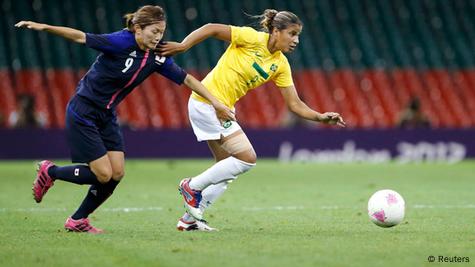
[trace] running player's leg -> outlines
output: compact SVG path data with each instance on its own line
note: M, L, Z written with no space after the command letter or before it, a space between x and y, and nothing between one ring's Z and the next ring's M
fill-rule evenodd
M200 174L191 179L184 179L180 184L180 191L184 197L185 202L185 206L190 214L198 220L202 219L203 213L201 206L203 202L202 198L202 193L207 187L236 179L238 175L246 172L255 166L256 156L253 148L246 136L242 130L238 130L226 137L221 138L219 143L222 148L232 156L230 156L218 162ZM222 187L223 193L226 187Z
M98 208L105 200L111 196L117 186L119 182L113 178L113 166L123 166L124 154L123 152L115 151L109 151L105 156L100 159L93 161L89 164L92 169L102 168L106 169L109 168L110 175L111 179L105 183L91 185L84 200L76 211L71 217L72 219L76 220L86 218ZM118 177L115 179L119 179L123 177ZM101 163L105 166L100 166Z
M202 200L200 204L200 209L203 211L211 205L224 193L228 186L228 180L220 183L211 185L206 188L202 191ZM222 148L219 140L209 140L207 142L216 162L223 160L231 156L229 153Z
M98 206L102 204L109 195L105 196L103 188L107 187L112 179L112 170L110 161L107 154L98 159L94 160L89 163L89 166L92 172L101 173L105 177L109 177L109 179L101 179L101 183L92 184L89 188L86 196L79 207L72 216L68 217L64 226L66 230L74 232L86 232L95 234L99 234L103 232L103 230L93 227L90 223L88 217Z
M238 130L230 135L222 138L219 141L219 146L231 156L216 163L211 167L202 173L194 177L189 183L189 187L194 190L200 191L213 184L218 184L225 181L236 179L238 175L243 173L255 166L256 160L256 155L254 150L246 135L242 130Z
M89 209L84 210L83 213L88 215L96 209L111 196L124 175L124 167L125 159L124 152L120 151L108 151L107 153L112 171L112 175L110 180L106 183L97 185L90 186L92 190L96 189L97 193L95 195L91 195L90 199L93 204L89 206Z
M210 206L224 193L228 186L228 180L214 185L210 185L202 191L202 200L200 203L200 210L204 213L205 210ZM229 157L231 155L222 148L219 140L208 140L207 142L216 162L218 162ZM193 227L193 223L197 220L186 211L178 223L177 228L180 230L188 230L183 225Z
M217 118L214 108L210 105L196 100L191 97L188 104L188 111L191 125L198 141L205 141L215 140L210 143L217 144L231 156L219 161L202 173L191 179L184 179L180 182L179 191L183 196L186 208L192 216L199 220L202 219L202 212L200 208L202 197L202 191L208 186L231 180L236 179L238 175L247 171L255 165L256 158L254 150L248 139L237 122L227 122L223 125Z
M104 183L92 185L89 190L84 200L81 205L72 217L73 219L80 218L86 218L104 202L113 192L124 175L124 165L123 139L115 115L111 113L102 117L103 122L102 125L99 129L101 140L108 151L106 155L99 160L96 160L89 163L92 170L102 171L107 174L108 179L103 181Z
M119 151L109 151L105 157L101 159L100 163L106 160L111 169L111 178L107 183L91 185L84 200L74 214L66 220L65 227L67 230L77 232L102 233L103 231L92 226L89 222L88 216L92 213L111 196L123 175L124 157L124 153ZM90 163L95 168L99 168L99 161L94 161Z
M102 175L101 183L91 185L85 198L76 212L66 221L65 228L71 231L81 231L87 224L87 232L98 233L102 232L102 230L94 228L89 224L88 216L98 208L113 192L124 173L124 164L123 139L117 121L116 115L112 112L102 113L98 116L99 126L96 128L98 133L95 137L98 137L100 141L95 144L103 147L106 151L103 156L96 160L90 161L89 165L92 171L98 174L101 173ZM78 225L83 228L77 228Z

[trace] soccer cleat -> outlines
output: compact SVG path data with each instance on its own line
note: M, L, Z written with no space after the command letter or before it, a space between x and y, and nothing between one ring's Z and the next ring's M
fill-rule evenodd
M205 220L197 220L190 222L186 222L181 217L177 224L177 230L180 231L219 231L215 228L211 228Z
M52 166L54 166L54 163L50 161L46 160L42 161L37 164L37 176L33 184L33 185L32 189L34 198L37 203L41 203L42 199L46 193L49 189L51 187L54 185L54 180L50 177L48 173L48 169Z
M198 227L198 230L203 231L219 231L217 230L219 229L215 228L209 226L207 221L205 220L197 220L196 223Z
M199 205L202 198L201 191L191 189L188 183L192 180L189 178L185 179L184 179L180 182L179 189L180 194L182 195L185 201L185 207L187 210L195 219L200 220L202 219L202 212L199 208Z
M196 221L188 222L185 221L181 218L180 218L176 226L178 231L189 231L198 230L198 225L197 227Z
M86 218L75 220L70 217L66 220L66 221L64 226L67 231L72 232L85 232L93 234L100 234L104 232L102 229L100 229L93 227L90 223L88 218Z

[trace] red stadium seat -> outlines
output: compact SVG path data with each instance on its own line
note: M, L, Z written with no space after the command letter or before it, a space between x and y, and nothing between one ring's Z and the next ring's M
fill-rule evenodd
M33 95L35 98L35 110L40 116L44 121L44 127L50 127L54 126L54 120L53 113L52 104L50 100L51 98L41 71L37 70L21 70L15 72L16 86L15 90L17 94L22 93Z
M385 70L369 70L361 72L362 79L361 84L362 90L366 90L371 91L368 93L378 98L379 104L385 113L386 115L385 119L386 121L383 126L388 127L394 126L401 106L397 99L396 95L393 88L391 86L388 75ZM370 87L370 90L364 88L366 87Z
M470 85L465 76L460 71L456 71L452 73L454 83L459 89L460 97L464 102L466 106L468 115L463 119L463 126L469 127L475 125L475 91L471 91Z
M16 98L10 74L7 70L0 70L0 87L2 91L2 95L0 98L0 115L3 115L4 120L2 124L0 121L0 126L8 126L8 121L10 114L16 110Z

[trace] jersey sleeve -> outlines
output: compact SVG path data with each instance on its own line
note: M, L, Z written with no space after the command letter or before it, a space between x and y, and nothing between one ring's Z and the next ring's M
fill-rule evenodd
M243 27L231 26L231 43L236 45L237 46L251 46L260 41L259 40L258 32L254 29L250 27Z
M112 54L119 53L127 45L124 37L119 31L114 33L104 34L100 34L86 33L86 46L105 53Z
M274 76L273 80L275 83L277 87L287 87L292 86L295 84L293 82L291 68L289 63L286 57L284 55L284 57L281 64L278 69L278 73Z
M188 73L175 63L173 59L168 57L163 64L157 71L159 73L165 77L179 85L183 84L184 81Z

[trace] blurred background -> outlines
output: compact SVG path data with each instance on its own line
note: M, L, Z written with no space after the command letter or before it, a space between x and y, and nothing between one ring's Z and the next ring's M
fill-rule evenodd
M317 161L368 161L381 162L395 159L404 162L433 160L452 162L475 156L475 0L317 0L313 1L293 0L229 1L223 0L201 1L184 0L144 1L1 0L0 33L0 158L69 157L63 134L65 107L78 82L96 58L98 52L55 36L12 27L18 20L29 20L76 28L86 32L105 33L120 30L124 27L123 15L147 4L156 4L166 8L168 24L164 40L181 40L190 32L204 24L212 22L244 26L257 26L256 22L247 16L260 14L267 8L292 11L305 23L298 48L288 57L292 67L294 81L300 96L309 106L319 111L335 111L342 114L348 125L346 129L336 129L300 120L288 112L278 89L271 83L252 91L237 104L237 118L250 137L259 155L284 160ZM130 157L203 157L209 154L205 145L197 143L190 129L187 112L188 89L176 86L159 75L152 75L117 108L124 131L127 153ZM197 77L202 78L210 71L228 45L218 40L207 40L175 58L178 64Z

